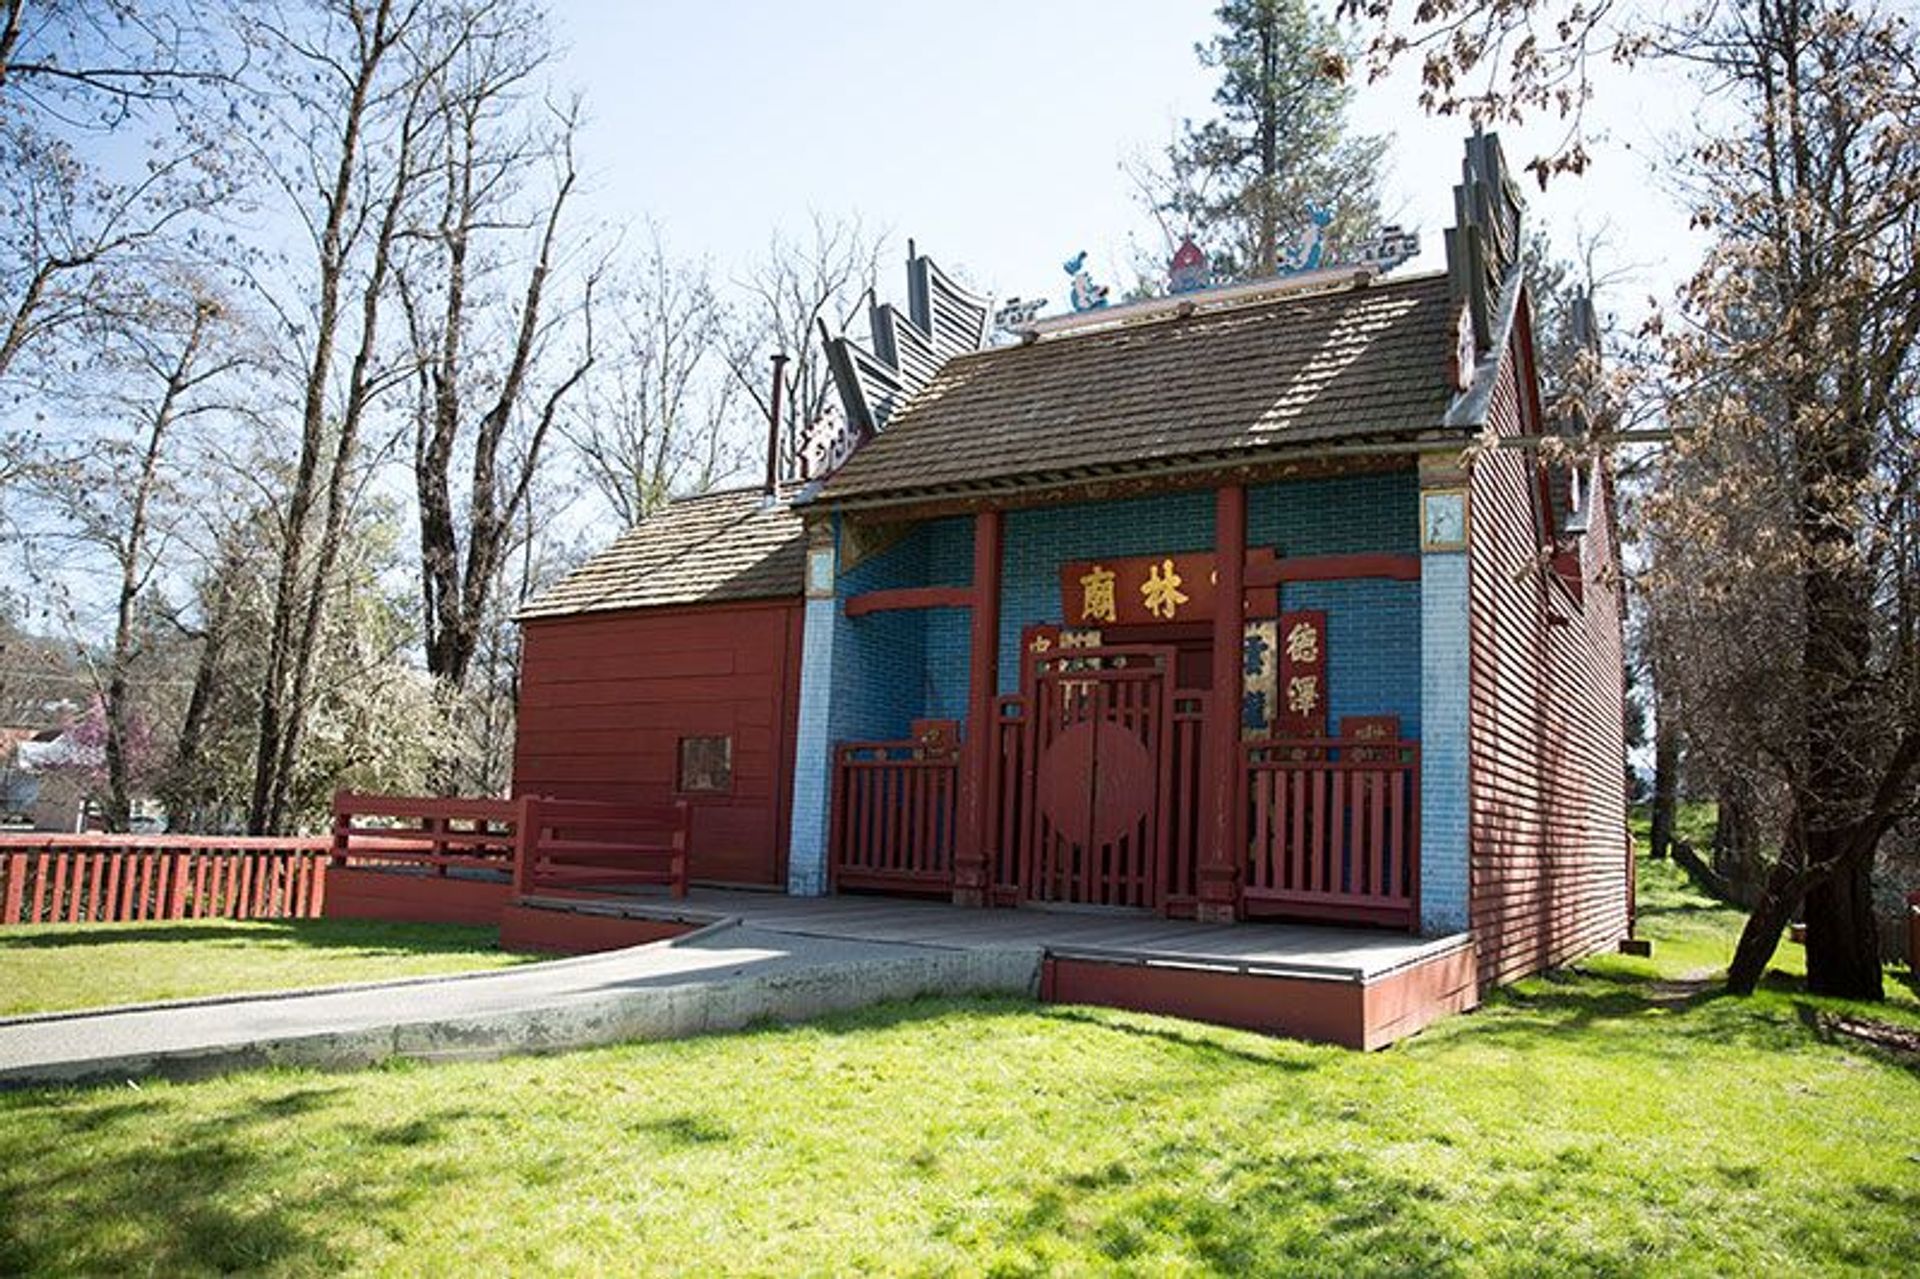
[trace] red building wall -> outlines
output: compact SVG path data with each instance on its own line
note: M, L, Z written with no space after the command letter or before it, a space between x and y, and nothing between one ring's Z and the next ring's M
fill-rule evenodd
M1504 982L1612 945L1628 931L1629 907L1619 586L1610 583L1617 550L1606 499L1594 502L1590 531L1581 540L1582 591L1568 590L1539 564L1544 500L1534 450L1489 447L1474 460L1471 509L1470 910L1483 983ZM1521 388L1533 385L1524 335L1510 354L1496 390L1492 421L1500 436L1539 432L1537 403L1521 401Z
M573 798L655 802L677 798L678 742L683 735L732 736L732 793L686 796L694 806L690 872L695 879L746 884L784 885L802 618L801 602L797 599L621 611L532 620L525 624L513 791Z

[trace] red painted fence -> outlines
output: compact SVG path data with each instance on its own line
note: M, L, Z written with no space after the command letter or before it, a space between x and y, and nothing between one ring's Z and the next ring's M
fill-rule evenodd
M830 873L835 887L941 892L951 889L959 766L953 754L930 754L918 740L844 743L837 752Z
M677 899L687 895L691 806L684 800L655 805L623 804L521 797L516 827L525 837L519 848L514 884L521 896L556 891L604 889L635 885L663 886Z
M1248 866L1243 899L1249 914L1285 914L1329 920L1413 927L1417 921L1419 745L1408 741L1354 742L1330 739L1264 740L1246 743Z
M523 796L512 800L381 796L342 792L335 797L331 862L342 867L398 869L444 877L451 871L491 873L511 878L519 895L645 885L665 886L674 897L685 897L691 809L685 800L661 805L620 804Z
M320 915L324 899L327 842L313 839L208 836L76 835L34 833L0 835L0 925L27 923L97 923L214 918L312 918Z

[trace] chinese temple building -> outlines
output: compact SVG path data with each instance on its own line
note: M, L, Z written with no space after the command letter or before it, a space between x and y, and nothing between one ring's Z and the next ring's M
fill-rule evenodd
M1102 909L1253 929L1278 921L1468 937L1481 988L1612 945L1629 931L1631 870L1623 788L1621 622L1611 481L1604 462L1558 463L1540 441L1565 430L1543 407L1520 251L1521 202L1492 137L1469 141L1442 273L1399 277L1361 263L1021 323L1012 340L990 346L991 306L913 256L906 308L875 307L869 335L826 343L843 411L784 441L774 484L672 502L527 608L515 791L575 799L686 798L693 810L689 859L695 883L773 888L795 896L898 893L978 908Z

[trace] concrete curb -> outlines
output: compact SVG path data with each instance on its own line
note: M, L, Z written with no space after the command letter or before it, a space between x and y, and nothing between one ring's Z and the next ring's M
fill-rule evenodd
M284 1035L260 1041L33 1062L0 1069L0 1089L116 1083L141 1078L188 1080L265 1067L301 1067L328 1070L358 1069L395 1058L435 1061L485 1060L509 1055L550 1053L638 1040L662 1040L741 1029L758 1022L793 1023L880 1003L931 995L1017 994L1032 997L1038 994L1042 951L1023 947L959 950L896 944L885 958L808 964L760 975L718 972L670 984L547 999L522 1008L465 1016L433 1017L346 1030ZM684 945L695 937L739 927L730 920L677 939L631 949Z
M548 971L596 963L617 952L602 951L556 957L497 967L409 977L235 993L0 1016L0 1028L58 1022L131 1013L244 1004L298 997L378 991L493 978L508 973L522 974L536 969ZM634 951L689 941L741 923L737 917L721 916L687 933L625 948Z

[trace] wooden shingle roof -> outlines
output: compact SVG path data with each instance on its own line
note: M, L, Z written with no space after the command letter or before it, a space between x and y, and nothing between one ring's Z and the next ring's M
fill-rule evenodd
M1176 461L1240 455L1315 443L1385 439L1441 430L1452 391L1448 370L1456 333L1446 276L1439 273L1054 337L955 357L828 481L817 499L828 507L842 501L905 500L1027 481L1042 483L1094 473L1143 472Z
M527 620L609 610L799 596L803 585L805 538L802 522L787 505L768 506L758 488L677 499L624 534L518 611L517 619Z

